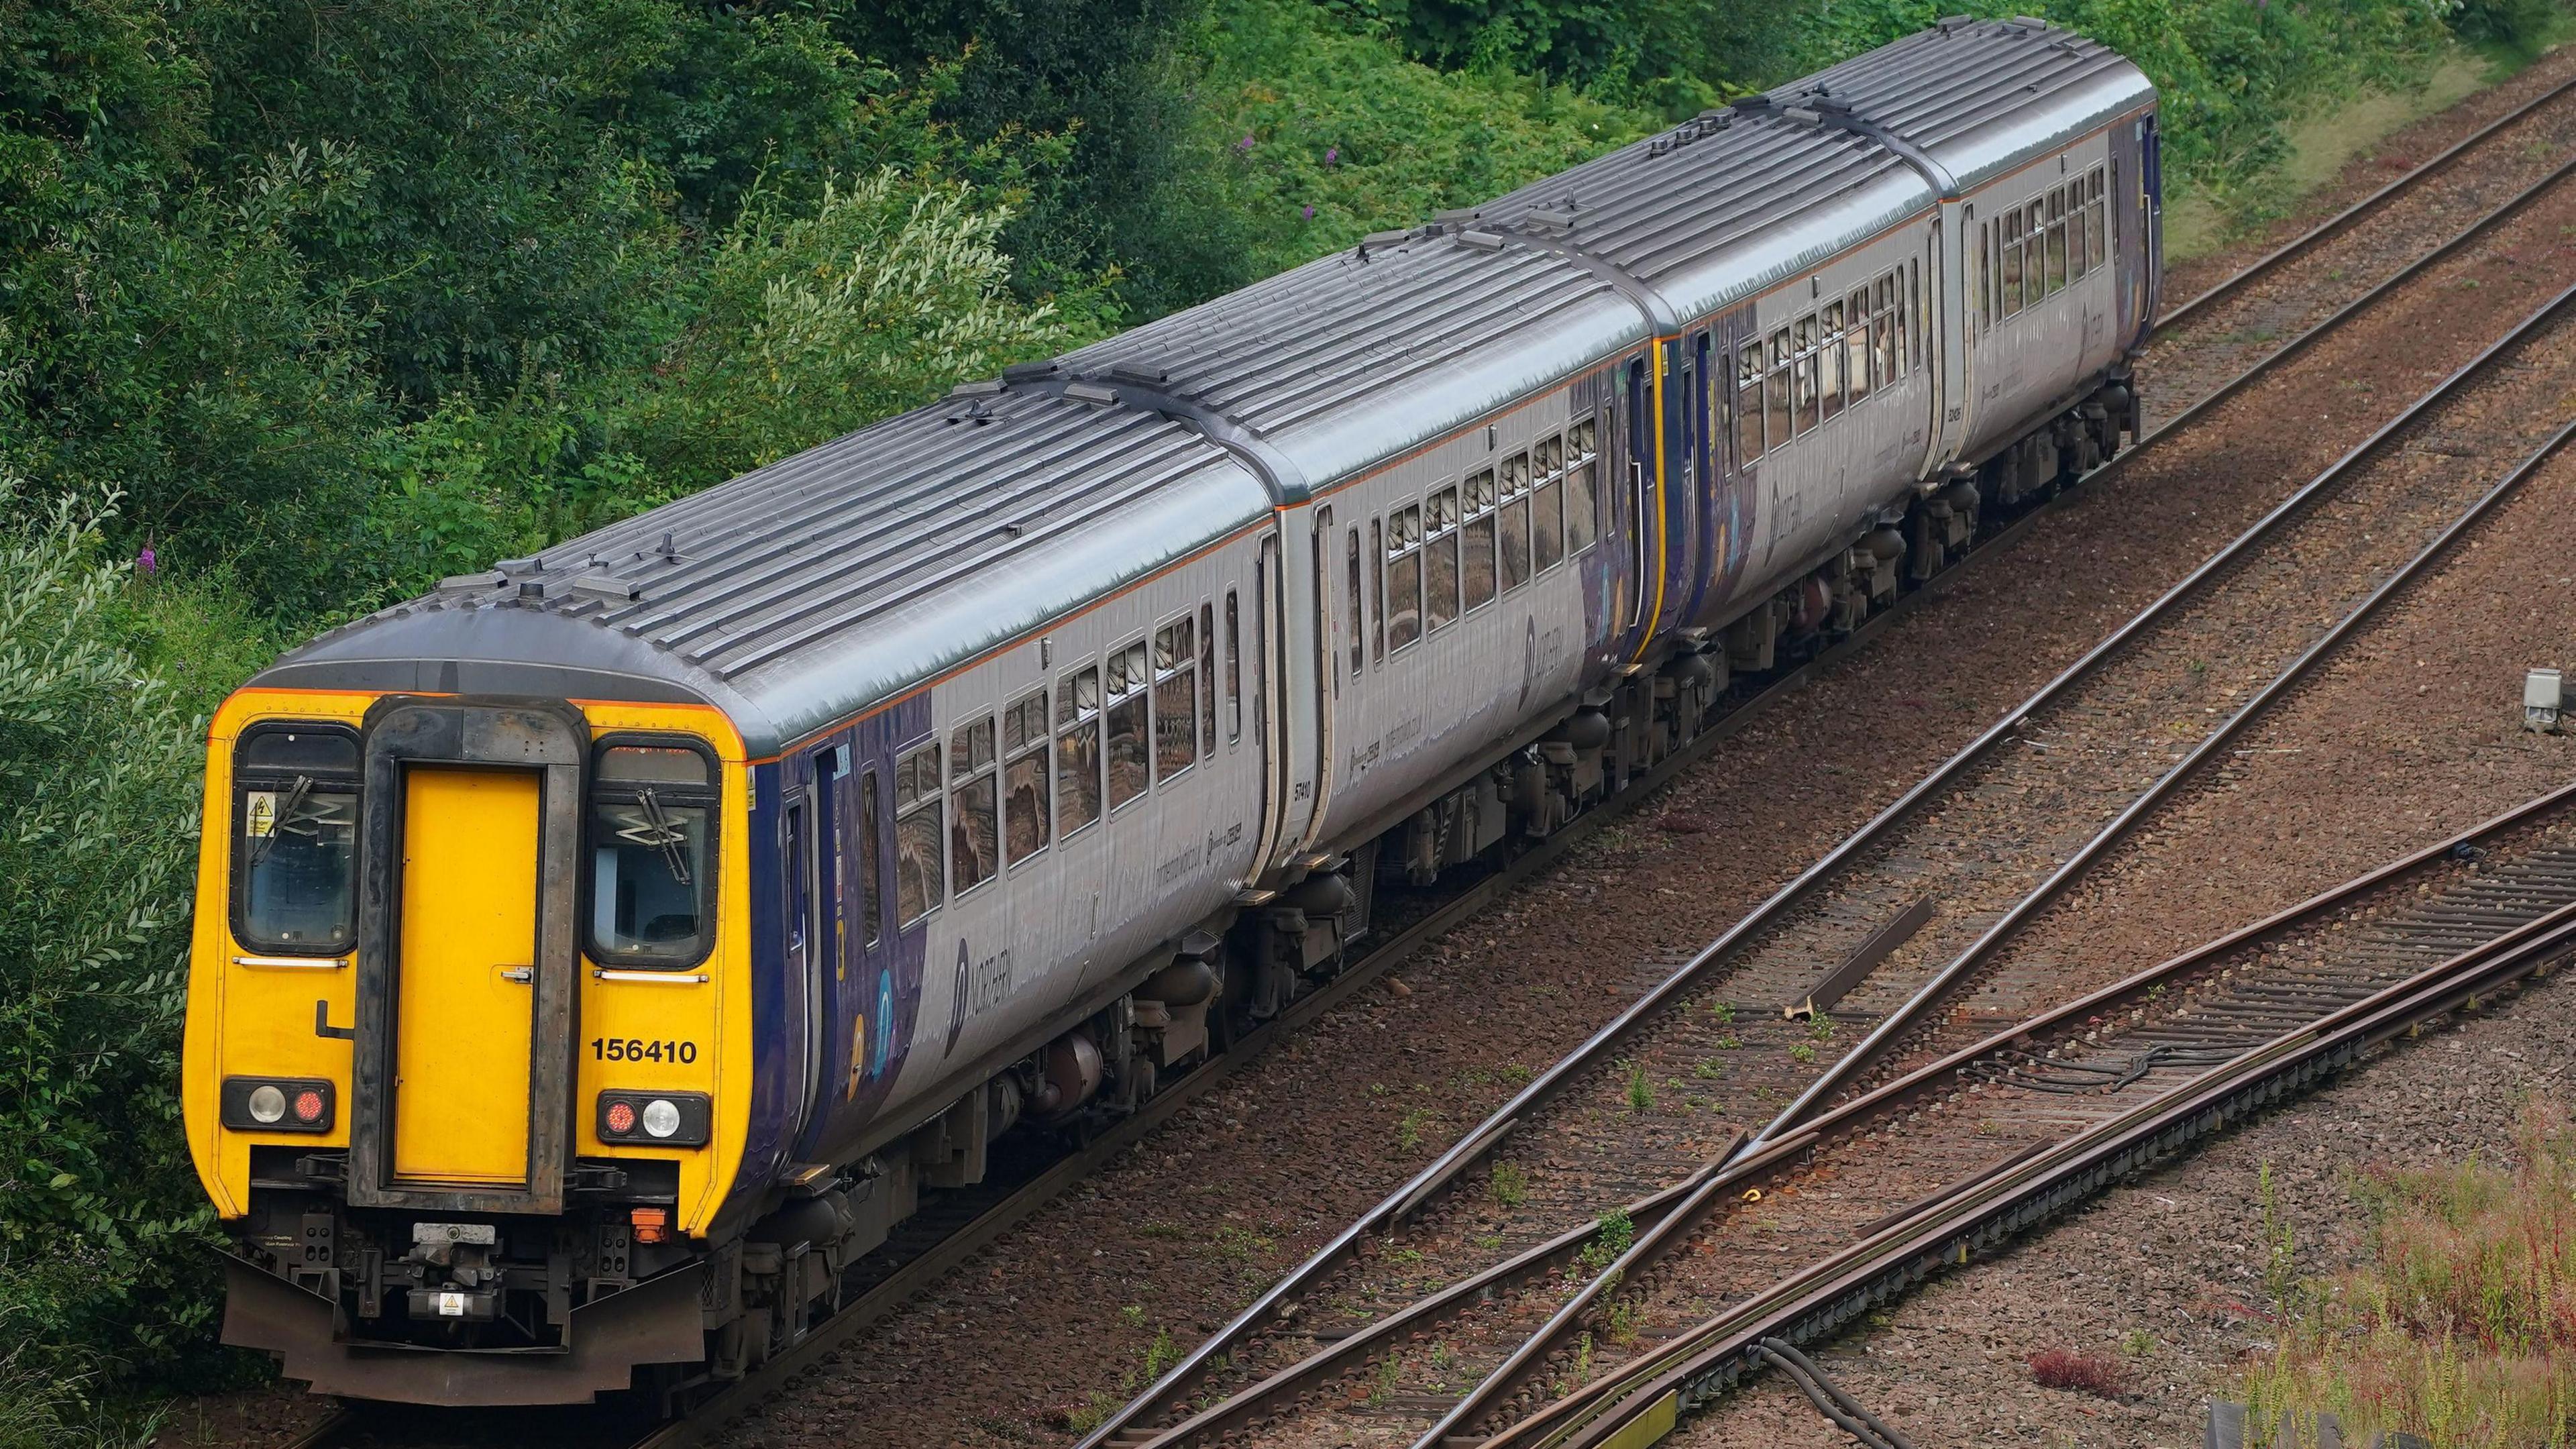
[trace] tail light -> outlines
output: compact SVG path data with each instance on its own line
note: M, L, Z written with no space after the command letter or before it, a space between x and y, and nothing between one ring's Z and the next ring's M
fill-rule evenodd
M656 1146L701 1147L710 1140L711 1099L703 1093L630 1091L618 1090L600 1093L595 1114L596 1134L602 1142Z
M320 1079L234 1077L223 1080L219 1096L219 1120L225 1127L241 1131L317 1133L330 1131L334 1124L335 1091L331 1081Z

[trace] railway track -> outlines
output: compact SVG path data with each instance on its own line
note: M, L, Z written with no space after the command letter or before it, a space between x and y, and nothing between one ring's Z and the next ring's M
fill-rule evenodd
M1236 1050L1167 1086L1138 1113L1061 1158L1025 1160L1009 1178L951 1198L854 1270L848 1300L836 1316L761 1370L694 1407L685 1417L635 1432L605 1421L563 1426L568 1440L668 1449L701 1441L751 1408L837 1362L845 1345L1102 1164L1145 1137L1279 1039L1334 1009L1420 949L1565 856L1800 685L1872 641L1899 614L1940 593L1959 573L1953 569L1913 592L1850 636L1738 698L1685 749L1635 781L1624 795L1472 882L1451 899L1421 903L1412 923L1383 937L1344 972L1237 1045ZM2278 273L2403 202L2576 92L2572 78L2523 103L2330 219L2174 309L2155 329L2160 342L2207 321ZM2493 232L2576 170L2573 160L2509 194L2353 299L2261 355L2170 419L2101 472L2117 469L2346 323L2407 281ZM295 1449L334 1449L362 1443L476 1443L515 1436L511 1427L446 1425L439 1414L407 1415L400 1421L343 1410L294 1440ZM1473 1133L1346 1236L1355 1246L1369 1222L1416 1213L1501 1134ZM1138 1440L1129 1418L1162 1384L1085 1438L1086 1446ZM1981 554L2035 527L2046 505L2008 521L1977 542ZM1737 1160L1735 1172L1784 1162L1805 1141L1801 1137ZM1641 1228L1683 1194L1665 1191L1638 1208ZM1192 1373L1187 1360L1173 1380Z
M1271 1418L1439 1321L1514 1285L1552 1310L1538 1330L1483 1371L1481 1386L1451 1405L1417 1393L1404 1404L1446 1410L1417 1443L1430 1447L1472 1423L1577 1334L1610 1285L1638 1267L1622 1255L1569 1297L1545 1273L1634 1230L1636 1254L1654 1255L1722 1189L1811 1148L1808 1120L1926 1028L2006 941L2330 653L2568 439L2563 429L2510 468L2428 470L2404 443L2461 427L2500 377L2530 372L2540 417L2576 375L2576 362L2524 368L2534 350L2567 349L2576 288L2560 294L2300 490L1710 946L1297 1270L1085 1444L1170 1448ZM1911 917L1926 891L1944 901L1929 930L1891 952L1853 999L1879 1025L1810 1082L1761 1130L1734 1137L1717 1117L1646 1115L1659 1084L1685 1091L1739 1042L1789 1046L1794 1037L1745 1013L1704 1011L1719 990L1735 1005L1788 1006L1811 990L1818 960L1867 953L1870 936ZM1375 1231L1409 1214L1485 1156L1524 1163L1522 1197L1495 1211L1448 1202L1429 1250L1409 1247L1344 1272ZM2272 680L2188 749L2164 734L2175 682L2208 658L2280 661ZM1326 1346L1193 1413L1217 1358L1259 1368L1258 1328L1281 1316L1301 1318ZM2014 859L1996 861L1992 848L2036 796L2075 834L2015 844ZM1341 1304L1404 1299L1425 1283L1450 1284L1391 1316L1330 1320ZM2320 636L2280 628L2281 616L2334 621ZM1651 1177L1691 1161L1705 1166L1672 1186Z

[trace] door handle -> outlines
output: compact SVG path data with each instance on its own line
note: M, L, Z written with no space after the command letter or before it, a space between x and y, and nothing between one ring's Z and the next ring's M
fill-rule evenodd
M533 978L533 966L524 966L500 970L499 975L505 980L521 983L530 983Z

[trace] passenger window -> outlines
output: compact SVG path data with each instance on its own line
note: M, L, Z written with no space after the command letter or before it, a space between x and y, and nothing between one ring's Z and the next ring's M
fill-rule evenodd
M1416 642L1422 636L1422 508L1417 503L1391 513L1385 588L1388 598L1388 650L1399 651Z
M1154 696L1156 779L1168 781L1191 767L1196 757L1195 650L1192 621L1187 616L1156 631L1154 656L1155 680Z
M2023 223L2024 250L2023 269L2023 304L2025 311L2039 304L2046 295L2046 228L2043 201L2035 199L2025 207Z
M1770 366L1766 390L1767 416L1766 433L1771 451L1776 451L1795 436L1791 423L1794 415L1791 382L1792 354L1789 331L1785 328L1773 331L1770 342Z
M1385 521L1379 517L1370 522L1370 559L1373 565L1370 569L1371 599L1370 628L1375 641L1376 657L1382 668L1387 650L1385 610L1386 582L1383 564L1386 557Z
M1102 811L1101 710L1101 672L1093 666L1059 679L1056 709L1056 812L1059 837L1067 839L1098 821Z
M1007 863L1015 864L1046 848L1050 837L1048 763L1050 738L1046 691L1041 689L1023 696L1004 712L1003 781L1005 820L1004 841Z
M1870 395L1872 388L1870 357L1869 289L1864 286L1849 294L1844 351L1845 379L1851 405L1856 406Z
M1465 516L1461 577L1464 608L1471 610L1493 601L1497 592L1496 546L1497 542L1497 486L1495 470L1488 468L1470 474L1465 482Z
M1896 382L1895 295L1894 278L1881 277L1875 285L1875 302L1871 322L1874 385L1882 389Z
M1534 571L1545 571L1561 561L1566 554L1563 494L1564 443L1561 437L1552 435L1536 442L1531 457L1535 485L1532 498L1532 559Z
M2007 319L2021 311L2022 292L2021 287L2023 252L2019 239L2022 217L2017 210L2001 221L2004 234L2001 246L1999 293L2001 301L2000 314Z
M941 750L935 741L899 758L895 776L896 831L896 902L898 923L908 926L929 914L945 896L942 832Z
M1820 335L1818 362L1820 373L1820 393L1823 419L1829 420L1839 415L1843 407L1844 393L1841 362L1844 348L1842 303L1836 302L1825 305L1820 314Z
M1425 516L1424 571L1425 606L1427 629L1434 632L1455 621L1459 614L1459 525L1458 490L1453 487L1436 490L1427 500Z
M1598 415L1580 418L1571 423L1565 436L1564 505L1565 551L1569 557L1586 549L1600 536Z
M1749 466L1764 454L1763 350L1761 342L1745 343L1738 356L1736 421L1738 433L1737 450L1739 466Z
M1500 470L1501 511L1499 517L1499 570L1501 590L1507 592L1524 584L1533 574L1530 523L1530 459L1528 453L1516 453L1503 458Z
M1149 777L1147 698L1149 664L1145 643L1141 640L1110 656L1105 680L1107 700L1106 710L1108 806L1114 812L1144 793Z
M2091 222L2089 229L2092 265L2099 268L2105 261L2108 232L2105 208L2104 172L2098 168L2092 174L2089 183Z
M1213 756L1217 742L1215 632L1212 606L1203 603L1199 610L1200 691L1203 750Z
M1897 298L1896 339L1895 353L1898 377L1906 376L1919 358L1919 351L1925 340L1920 324L1919 297L1919 278L1914 271L1914 264L1909 263L1897 271L1895 281Z
M1239 741L1242 730L1242 715L1240 681L1240 638L1238 592L1229 588L1226 597L1225 608L1226 630L1226 694L1230 715L1228 742Z
M1347 562L1347 585L1349 632L1348 668L1351 676L1356 679L1362 674L1365 661L1365 635L1363 609L1363 566L1360 531L1354 526L1348 531Z
M1992 319L1992 256L1993 224L1989 221L1979 224L1974 262L1974 306L1977 329L1980 335L1990 328Z
M253 728L236 751L234 810L239 842L235 856L235 934L245 948L293 954L337 954L354 944L355 895L354 864L360 785L359 744L354 732L328 726Z
M2052 295L2063 290L2068 279L2067 236L2064 211L2064 190L2060 188L2051 190L2048 198L2047 265L2046 290Z
M949 760L952 815L950 834L950 875L954 893L961 897L996 875L999 864L994 720L988 717L957 728L951 735Z
M2068 277L2070 282L2080 280L2089 270L2089 252L2086 235L2089 212L2079 201L2069 208L2066 224L2067 236L2066 242Z
M1820 417L1817 348L1817 318L1812 314L1799 319L1796 325L1795 378L1796 430L1802 434L1818 427Z
M862 909L862 939L865 944L874 946L882 936L881 865L880 833L885 822L881 797L881 781L877 770L869 769L861 777L859 791L860 821L858 851Z
M689 747L615 745L601 750L593 772L590 827L591 953L596 960L646 966L677 967L694 963L707 953L711 835L718 802L713 767L708 757ZM281 805L281 830L288 829Z

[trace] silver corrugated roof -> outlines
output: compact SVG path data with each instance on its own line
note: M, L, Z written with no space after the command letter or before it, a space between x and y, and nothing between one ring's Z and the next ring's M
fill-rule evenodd
M1603 361L1650 331L1640 296L1678 317L1717 311L1937 202L1924 162L1969 187L2153 95L2142 75L2108 49L2032 22L1951 22L1770 93L1766 103L1707 116L1512 193L1473 214L1320 260L1015 375L1008 389L942 400L333 632L282 659L259 682L380 688L485 688L707 700L727 709L761 754L888 699L1265 517L1275 498L1360 473ZM1841 118L1888 131L1913 162Z

